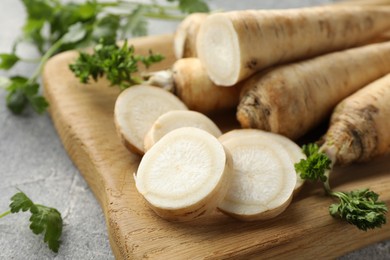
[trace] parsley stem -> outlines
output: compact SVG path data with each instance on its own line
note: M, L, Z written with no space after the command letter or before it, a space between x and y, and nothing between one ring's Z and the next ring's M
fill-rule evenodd
M3 213L0 215L0 219L10 214L11 213L10 209L9 211L7 211Z
M179 6L170 5L166 5L154 4L149 4L141 2L129 0L119 0L118 3L133 5L137 6L140 5L151 8L156 8L162 10L181 10L177 7Z
M332 195L332 190L330 186L330 182L329 180L331 169L327 169L324 174L326 177L326 181L324 182L323 183L325 190L327 194Z
M61 46L62 44L62 39L59 39L48 49L42 57L39 65L32 75L29 79L29 83L31 83L35 82L41 73L46 62Z
M175 21L178 20L182 20L187 16L183 15L172 15L161 13L157 13L148 12L144 13L144 15L145 17L154 19L169 20Z
M39 63L41 60L41 58L29 58L31 59L27 58L21 58L20 61L28 63Z

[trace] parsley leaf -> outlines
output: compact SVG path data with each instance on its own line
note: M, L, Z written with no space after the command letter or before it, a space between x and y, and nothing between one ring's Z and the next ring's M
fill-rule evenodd
M303 159L298 163L295 164L295 169L297 173L300 173L301 178L308 180L319 181L323 182L326 193L338 199L340 203L336 203L329 206L329 212L332 216L340 218L355 226L359 229L365 231L379 227L386 223L386 216L387 208L384 202L378 202L379 195L367 189L363 190L357 190L349 192L341 192L332 190L329 183L329 171L331 168L332 162L326 154L320 151L320 148L315 144L309 144L302 147L303 152L307 157L307 159Z
M4 69L7 70L13 67L20 59L16 54L10 53L12 54L1 53L0 56L0 69Z
M178 1L180 10L184 13L204 12L209 12L209 8L205 1L203 0L167 0L170 2L174 2Z
M33 109L38 113L43 113L48 106L48 104L44 97L40 96L38 92L39 90L39 85L37 82L33 82L26 78L21 76L15 76L10 78L5 87L8 92L8 94L6 98L7 106L14 114L21 114L29 103L30 103Z
M7 212L0 215L0 218L5 216L9 213L17 213L21 211L25 212L29 210L31 214L30 220L30 228L34 234L44 234L44 242L48 243L49 248L53 251L57 253L59 249L60 245L60 239L62 232L63 221L60 213L56 209L34 203L27 195L22 192L19 192L11 197L10 209L11 210Z
M379 202L378 199L379 195L374 192L367 189L362 190L358 190L350 192L333 192L330 194L340 199L338 203L330 205L329 210L330 214L335 217L337 216L345 220L349 223L356 226L361 230L366 231L369 229L379 228L386 223L386 218L387 208L384 202Z
M326 170L330 170L332 162L327 155L319 151L318 145L314 144L303 145L302 150L307 158L302 160L294 165L297 173L299 173L301 178L303 179L315 181L320 181L325 182L327 179L326 174L325 176Z
M123 29L122 36L126 36L126 35L130 34L134 36L143 36L147 34L147 21L143 15L146 10L146 6L140 5L134 9L134 11L127 16L127 22L124 24Z
M93 54L81 52L78 58L74 63L69 65L70 70L79 78L81 83L88 83L91 78L96 81L105 75L112 85L116 85L123 89L131 86L132 85L140 83L141 80L131 75L138 71L138 62L142 63L147 67L154 63L161 61L164 57L161 55L150 52L148 56L135 55L133 46L128 46L127 41L125 41L121 48L115 44L106 44L102 42L95 46Z

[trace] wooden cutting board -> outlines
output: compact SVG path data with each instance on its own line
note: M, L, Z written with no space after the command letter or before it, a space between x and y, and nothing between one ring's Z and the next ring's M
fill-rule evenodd
M112 87L104 80L86 85L79 84L67 67L78 55L73 51L56 55L46 64L43 75L46 96L50 104L50 114L60 137L67 152L86 180L100 203L105 215L112 250L117 259L209 259L238 258L242 259L255 258L300 258L304 257L333 258L370 244L390 238L390 225L386 224L381 229L365 232L329 216L327 208L333 202L331 198L325 197L321 184L307 184L284 213L272 220L246 223L235 220L218 212L206 218L186 223L171 223L157 217L146 205L136 191L133 178L141 157L131 153L124 148L116 134L113 118L114 103L119 92L116 87ZM331 177L332 185L339 190L346 190L369 187L379 193L381 198L390 206L390 156L365 164L337 169ZM174 62L171 35L165 35L134 39L130 41L140 53L146 53L151 49L166 56L165 61L153 67L156 70L167 68ZM234 113L227 113L223 116L216 116L216 120L234 122Z

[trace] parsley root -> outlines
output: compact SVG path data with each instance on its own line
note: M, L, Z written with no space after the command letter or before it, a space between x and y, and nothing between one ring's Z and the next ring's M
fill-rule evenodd
M226 194L232 174L232 159L229 153L216 138L207 132L198 128L190 127L183 127L172 131L167 134L149 150L143 157L138 168L135 178L137 189L157 215L165 219L173 221L185 221L194 219L214 212L219 204Z
M344 49L363 43L384 31L390 29L389 17L390 13L390 7L365 7L351 6L327 7L304 8L285 10L254 10L238 11L214 14L210 15L203 24L198 34L197 47L198 56L213 82L218 85L231 86L260 70L278 64L315 56L329 52Z
M237 118L243 128L257 128L281 134L295 140L302 136L329 116L333 108L344 98L373 81L390 72L390 60L386 57L390 57L390 42L375 44L332 53L296 63L281 66L264 73L259 73L249 79L244 83L241 100L237 110Z
M114 116L117 132L125 146L131 151L143 155L144 153L144 138L151 126L158 117L168 111L173 110L187 110L187 107L174 95L160 88L151 86L137 85L122 91L115 102Z
M283 150L287 152L290 158L292 164L298 163L301 159L305 159L306 157L301 148L296 143L289 139L281 135L270 132L258 130L259 129L238 129L236 130L232 130L226 133L219 137L219 139L222 143L223 141L232 139L237 138L237 139L250 136L252 136L252 138L256 138L260 136L262 138L267 138L273 142L277 142L279 145L283 146ZM304 179L302 179L298 174L297 177L296 184L294 188L294 194L298 193L302 187L304 183Z
M148 84L153 85L160 86L168 89L182 100L190 110L193 110L207 114L223 110L235 108L239 102L240 84L234 87L228 88L215 85L209 78L206 72L200 62L198 58L184 58L176 61L173 65L171 71L164 71L152 74L148 81Z
M221 211L236 218L247 221L266 219L272 218L283 212L291 202L296 181L296 175L291 158L287 150L283 148L282 144L260 130L254 130L249 132L246 130L234 130L234 133L229 132L221 136L219 139L224 146L232 153L234 170L233 177L227 195L218 207Z
M195 111L179 110L172 110L174 111L169 111L163 114L155 121L145 137L144 142L145 151L149 150L153 145L165 135L175 129L182 127L196 127L204 130L216 137L218 137L223 134L218 127L213 121L203 114Z

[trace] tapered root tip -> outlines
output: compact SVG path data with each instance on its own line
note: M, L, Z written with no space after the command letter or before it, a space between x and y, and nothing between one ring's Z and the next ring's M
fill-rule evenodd
M200 29L197 41L197 49L198 55L210 78L216 85L225 86L231 86L238 82L240 69L240 51L237 33L236 32L232 23L224 14L213 14L208 17Z

